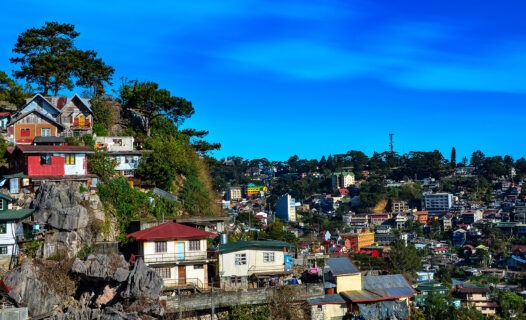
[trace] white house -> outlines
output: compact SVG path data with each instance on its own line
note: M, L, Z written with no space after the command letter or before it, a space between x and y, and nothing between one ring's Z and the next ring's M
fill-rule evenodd
M217 266L219 273L221 288L226 289L247 288L250 282L256 285L261 284L264 280L268 283L279 283L279 278L290 273L291 263L291 257L287 252L296 247L286 242L273 240L267 241L241 241L233 243L221 244L218 248L218 262Z
M118 175L128 177L133 177L138 168L144 152L146 151L134 149L134 138L130 136L112 136L108 137L95 137L95 143L97 150L106 151L109 158L113 161L114 169Z
M126 235L127 240L133 238L138 242L138 246L135 256L139 256L143 258L145 264L152 268L163 278L165 290L174 289L196 288L201 289L207 288L208 284L208 264L212 259L207 256L207 239L216 236L216 234L173 222L168 222Z

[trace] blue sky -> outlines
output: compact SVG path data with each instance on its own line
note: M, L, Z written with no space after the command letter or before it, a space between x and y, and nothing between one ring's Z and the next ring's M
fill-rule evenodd
M218 158L234 155L249 159L266 157L271 160L285 160L294 154L308 160L359 149L369 155L389 149L389 133L394 133L394 148L400 153L439 150L449 159L452 146L457 149L457 160L479 149L488 156L509 154L516 159L525 155L526 89L526 1L367 1L357 0L293 1L289 0L191 1L55 1L6 0L0 13L0 69L9 74L16 67L8 62L17 36L29 28L42 26L46 20L74 24L80 35L75 43L79 48L95 50L104 61L115 68L114 85L118 86L121 77L157 82L162 87L193 102L196 112L183 126L209 130L208 141L222 143L222 149L212 154Z

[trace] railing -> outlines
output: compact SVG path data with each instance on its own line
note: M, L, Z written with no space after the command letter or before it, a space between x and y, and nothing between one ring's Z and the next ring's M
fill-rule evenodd
M207 260L207 253L199 251L197 252L193 252L171 253L165 253L147 254L142 256L145 263L148 264L162 263L179 262L194 261Z
M189 289L197 288L203 290L207 289L207 285L206 287L201 280L197 278L186 278L185 280L173 279L163 279L164 289L167 290L181 288L191 288Z
M280 272L284 272L285 268L283 264L279 264L281 265L270 265L266 266L256 265L249 267L248 272L249 274L256 273L265 273Z

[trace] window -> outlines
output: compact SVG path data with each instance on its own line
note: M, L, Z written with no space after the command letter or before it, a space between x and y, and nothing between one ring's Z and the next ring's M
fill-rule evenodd
M51 129L49 128L41 128L41 136L50 136L51 134Z
M167 252L167 242L165 241L159 241L155 242L155 252L159 253L160 252Z
M263 255L263 262L266 263L270 263L275 261L275 256L274 252L264 252Z
M235 257L235 265L246 265L247 263L246 254L244 253L242 254L236 254Z
M21 128L21 137L29 137L31 135L30 130L29 128Z
M200 240L190 240L189 243L189 250L192 251L200 251Z
M230 281L231 285L236 285L241 284L241 277L237 277L234 276L230 277Z
M70 165L74 165L75 163L75 154L66 154L65 159L65 164Z
M4 210L4 200L1 200L0 198L0 211L3 210Z
M0 246L0 255L6 255L8 254L8 250L7 246Z
M158 268L154 268L154 270L160 277L164 279L168 279L171 278L171 269L168 267L156 267Z
M0 234L6 234L7 232L7 227L6 223L1 223L0 226Z
M204 265L202 264L197 264L193 266L194 271L195 270L200 269L204 269Z
M43 165L50 165L51 163L51 155L49 154L43 154L39 157L41 158L40 160L40 164Z

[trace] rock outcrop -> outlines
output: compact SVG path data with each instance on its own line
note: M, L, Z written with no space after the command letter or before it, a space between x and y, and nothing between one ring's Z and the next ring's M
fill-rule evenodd
M6 285L11 288L8 294L18 305L25 306L28 308L28 312L32 317L36 316L46 314L52 311L56 305L60 304L63 298L58 294L50 290L48 284L43 282L38 273L37 267L28 260L26 260L21 264L19 268L12 270L6 274L3 280ZM60 281L63 279L57 278L56 281Z

